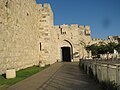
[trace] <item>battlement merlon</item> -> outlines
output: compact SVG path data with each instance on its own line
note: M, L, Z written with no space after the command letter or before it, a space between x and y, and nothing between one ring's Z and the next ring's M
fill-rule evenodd
M81 30L84 30L85 29L84 26L79 26L80 31Z
M43 9L43 8L42 4L36 4L37 7L39 7L39 9Z
M79 25L77 24L71 24L71 27L77 27L78 29Z
M76 27L74 28L79 28L78 24L74 24L68 25L69 24L65 24L58 26L61 28L69 28L67 27L71 28Z
M52 9L49 3L42 4L38 4L37 2L37 6L42 10L44 10L48 12L53 13Z
M90 26L80 26L78 27L82 30L90 30Z
M49 3L45 3L43 6L44 8L48 8L51 9L51 7Z
M43 10L44 9L52 13L53 13L52 9L49 3L45 3L43 6Z
M80 26L77 24L73 24L69 25L67 24L63 24L58 27L60 28L69 28L67 27L71 28L75 27L76 28L80 28L82 30L90 30L90 26L81 26L80 24Z
M61 26L58 25L54 26L54 29L60 29L60 27Z
M98 41L99 40L100 41L104 41L104 39L100 38L92 38L93 41Z
M84 26L85 29L90 30L90 26Z
M63 24L58 27L60 28L68 28L70 26L66 24Z

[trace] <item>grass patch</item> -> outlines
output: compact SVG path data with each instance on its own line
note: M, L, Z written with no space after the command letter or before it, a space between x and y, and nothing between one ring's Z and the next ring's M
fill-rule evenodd
M12 79L7 79L6 80L5 75L0 75L0 87L7 87L16 83L29 77L32 76L32 75L37 73L50 66L48 65L47 65L43 68L35 66L24 69L16 72L16 78Z

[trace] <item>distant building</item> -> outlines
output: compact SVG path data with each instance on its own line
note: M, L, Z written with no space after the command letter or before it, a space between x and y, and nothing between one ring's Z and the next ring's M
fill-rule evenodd
M120 36L108 36L108 40L109 39L113 41L118 41L116 42L120 43Z

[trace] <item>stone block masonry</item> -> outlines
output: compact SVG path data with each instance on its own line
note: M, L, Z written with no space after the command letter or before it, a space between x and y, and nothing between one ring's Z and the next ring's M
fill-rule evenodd
M36 4L35 0L0 0L0 38L0 74L6 73L5 72L6 70L10 68L14 68L17 70L18 70L29 67L34 65L38 65L39 63L39 35L41 25L42 25L40 21L43 19L41 19L42 17L41 12L44 12L41 10L44 10L44 7L41 7L41 4L39 5ZM46 12L47 10L48 9L46 5Z

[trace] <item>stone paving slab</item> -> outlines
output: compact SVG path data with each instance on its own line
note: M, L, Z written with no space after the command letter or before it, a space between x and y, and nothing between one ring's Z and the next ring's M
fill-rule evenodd
M99 86L99 85L95 83L95 81L90 78L89 77L89 76L82 72L80 69L78 65L78 63L57 63L50 66L50 67L41 72L37 74L32 76L33 77L27 78L27 79L20 82L8 88L7 90L102 90Z

